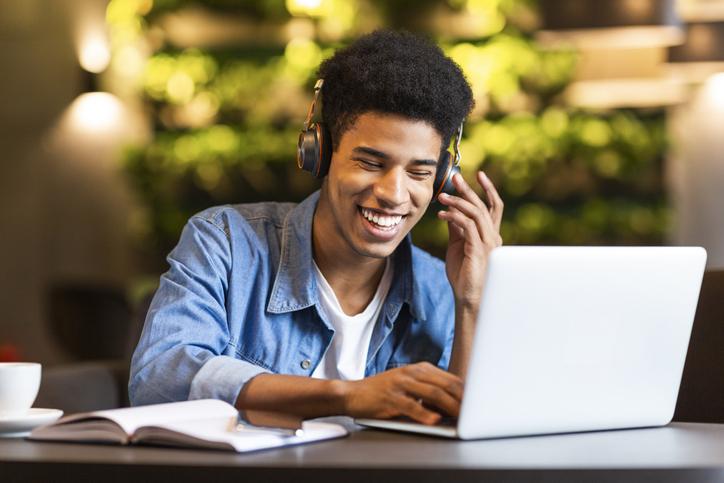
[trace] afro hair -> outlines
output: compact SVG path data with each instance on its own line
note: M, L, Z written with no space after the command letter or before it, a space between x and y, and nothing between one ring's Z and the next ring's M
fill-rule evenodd
M379 30L361 37L322 63L318 74L324 81L322 89L322 116L331 136L333 148L337 149L339 139L353 124L358 116L367 112L394 114L416 120L427 121L440 135L443 142L443 151L447 148L455 131L473 107L472 91L459 66L442 52L439 47L427 39L405 32Z

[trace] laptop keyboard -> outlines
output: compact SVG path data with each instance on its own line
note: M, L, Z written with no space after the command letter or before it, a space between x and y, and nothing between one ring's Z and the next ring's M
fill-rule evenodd
M457 419L453 417L447 416L443 416L437 423L431 426L440 427L449 427L453 428L457 427ZM400 416L392 419L392 420L400 422L408 423L413 424L422 424L417 421L411 418L404 416Z
M456 427L457 425L457 419L453 417L445 416L444 415L436 424L436 426L445 426Z

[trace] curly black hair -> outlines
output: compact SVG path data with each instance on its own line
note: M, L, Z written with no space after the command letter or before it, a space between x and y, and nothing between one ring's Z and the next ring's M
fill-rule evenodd
M358 116L367 112L396 114L412 119L426 121L441 135L444 151L458 127L473 107L472 91L459 66L442 52L439 47L427 39L405 32L378 30L361 37L348 46L338 51L320 65L318 76L325 80L322 89L322 116L332 138L332 146L336 150L342 135L351 127Z

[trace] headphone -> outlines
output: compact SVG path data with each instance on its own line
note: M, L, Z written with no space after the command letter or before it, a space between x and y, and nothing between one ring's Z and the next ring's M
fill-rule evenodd
M314 96L298 140L297 153L297 165L300 169L310 172L317 178L323 178L328 172L332 156L331 135L323 122L312 122L315 110L324 81L323 79L318 79L314 87ZM456 133L453 154L446 150L440 157L435 175L432 200L435 201L441 193L454 194L455 190L452 181L453 176L460 171L461 154L459 148L463 130L462 122Z

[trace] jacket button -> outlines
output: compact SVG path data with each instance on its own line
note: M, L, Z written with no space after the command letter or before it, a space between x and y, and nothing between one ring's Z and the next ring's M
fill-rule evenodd
M304 359L300 364L302 368L302 369L307 370L311 365L311 361L308 359Z

